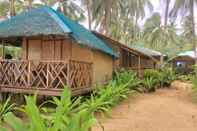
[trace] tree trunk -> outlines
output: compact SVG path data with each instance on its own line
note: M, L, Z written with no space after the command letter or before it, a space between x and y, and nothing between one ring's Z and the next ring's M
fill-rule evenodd
M10 15L11 17L16 15L15 8L15 0L9 0L10 4Z
M194 54L195 60L195 64L197 64L197 49L196 51L197 46L195 42L195 23L194 10L194 0L190 0L190 13L192 20L192 36L191 40L193 47Z
M167 26L168 22L168 20L169 8L170 0L166 0L165 14L164 22L164 26Z
M91 23L92 25L92 21L91 8L91 4L89 0L86 0L86 7L87 5L86 9L87 7L88 18L88 22L89 30L92 30Z
M28 0L27 10L28 8L28 10L32 9L32 4L33 0Z
M111 18L111 9L113 0L108 0L106 1L105 12L105 34L109 35L107 34L109 34L109 29Z
M111 9L113 1L114 0L106 0L105 7L104 6L105 10L104 8L105 11L104 16L101 22L100 32L107 35L109 34L109 29L111 17Z
M166 0L165 12L164 21L164 31L166 29L168 25L168 21L169 9L170 0ZM160 58L160 68L163 68L164 64L164 58L163 53ZM165 43L167 43L166 41Z

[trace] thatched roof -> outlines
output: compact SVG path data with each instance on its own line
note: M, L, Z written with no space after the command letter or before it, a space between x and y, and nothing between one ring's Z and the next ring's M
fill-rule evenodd
M156 57L158 56L159 57L163 55L164 57L165 55L160 52L147 48L143 47L135 46L131 46L131 48L132 48L147 55L149 56Z
M49 7L44 6L44 7L33 9L27 12L24 12L16 16L6 20L0 23L0 38L19 37L28 36L49 35L62 35L60 36L68 35L75 39L78 43L89 47L94 49L99 50L113 56L117 56L117 54L113 52L113 51L105 42L98 38L90 31L86 29L81 25L65 16L61 13L56 11Z

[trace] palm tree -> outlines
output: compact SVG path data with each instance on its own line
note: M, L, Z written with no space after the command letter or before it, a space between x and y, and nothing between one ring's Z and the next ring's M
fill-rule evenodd
M28 0L27 3L28 1L27 6L27 10L33 9L32 8L32 4L34 0Z
M65 15L74 20L80 21L84 19L85 18L83 9L79 6L81 5L77 5L75 1L76 0L57 0L55 1L60 3L59 10Z
M150 8L152 8L151 2L148 0L126 0L92 0L92 19L96 24L95 23L96 27L94 28L98 28L99 27L100 32L110 35L111 35L111 33L110 28L113 20L118 23L118 22L122 20L120 19L117 20L116 18L124 18L128 17L129 20L135 21L136 24L134 25L137 25L137 21L139 18L143 18L145 15L145 11L144 7L146 6ZM127 11L126 12L128 13L121 13L123 12Z
M3 17L7 17L9 10L9 2L7 1L0 1L0 16Z
M91 9L92 5L92 0L81 0L82 4L83 5L84 5L87 11L88 27L90 31L91 29L92 31L92 7Z
M55 0L39 0L41 1L43 5L50 6L54 5L57 1Z
M191 38L191 43L192 43L195 56L195 59L196 57L197 58L197 50L197 46L195 42L195 36L196 38L195 29L195 25L194 8L197 3L197 0L176 0L174 7L171 13L171 16L176 17L179 15L177 14L181 14L183 17L184 15L183 19L184 17L185 19L185 15L189 13L191 21L191 35L192 33ZM197 59L196 62L197 64Z
M166 0L165 14L164 23L165 26L167 26L168 22L169 10L170 0Z
M10 15L11 17L16 15L15 6L15 0L9 0L10 6L9 10L10 8Z
M161 21L161 17L159 13L154 13L145 23L143 33L144 33L143 37L146 44L147 43L152 48L159 50L163 53L167 53L166 52L165 48L166 49L171 46L172 47L177 47L180 42L180 37L176 34L177 30L174 24L169 25L165 26L163 25ZM163 61L161 61L161 66L163 65ZM175 49L173 52L174 53L176 53Z

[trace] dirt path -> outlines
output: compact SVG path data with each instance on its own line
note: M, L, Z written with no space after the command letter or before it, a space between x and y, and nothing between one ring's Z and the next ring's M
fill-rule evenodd
M103 118L99 117L98 119L104 127L104 131L197 131L197 103L192 103L190 94L191 94L189 90L184 88L172 88L170 89L159 89L156 93L150 94L146 94L135 97L135 98L131 97L117 106L113 109L111 118ZM102 131L102 128L97 125L93 129L93 131ZM177 85L175 82L175 86Z

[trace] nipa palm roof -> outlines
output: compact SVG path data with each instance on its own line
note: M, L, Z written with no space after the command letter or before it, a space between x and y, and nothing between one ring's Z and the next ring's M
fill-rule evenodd
M155 57L158 56L163 56L161 55L166 56L160 52L147 48L143 47L136 46L132 46L130 47L146 55Z
M0 38L16 37L20 37L24 36L28 37L28 36L49 35L60 35L64 36L65 35L69 35L75 39L78 43L89 47L95 49L99 50L113 56L117 57L117 54L103 41L95 36L92 32L88 30L78 23L72 20L65 16L61 13L52 9L52 8L44 6L39 8L33 9L29 11L24 12L16 16L6 20L0 23Z

